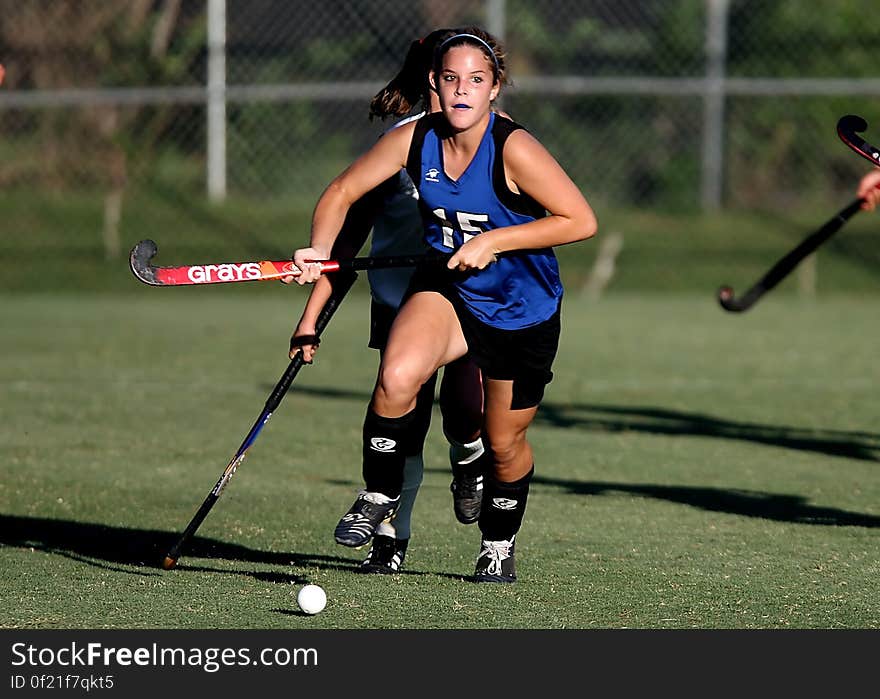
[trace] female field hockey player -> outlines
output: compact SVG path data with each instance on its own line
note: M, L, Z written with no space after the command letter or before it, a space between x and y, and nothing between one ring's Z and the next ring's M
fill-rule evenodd
M440 390L440 405L453 473L452 489L455 517L464 524L476 522L481 506L483 444L480 436L482 417L482 385L478 367L466 355L444 367ZM353 205L334 244L332 254L335 259L355 257L372 229L370 256L419 254L427 252L415 188L404 168L370 192ZM400 501L393 520L378 524L371 547L359 570L366 573L397 573L402 565L411 535L411 514L424 471L423 448L430 423L437 376L435 371L418 392L411 448L406 455ZM441 29L411 43L403 65L395 78L372 99L369 117L407 116L420 104L428 113L439 110L438 96L427 88L433 53L439 37L449 34L451 30ZM412 276L412 268L369 270L369 280L372 298L369 346L383 353L390 328ZM330 295L334 279L333 275L321 277L315 285L292 336L290 356L302 350L305 361L312 362L317 348L313 340L317 318ZM399 122L395 128L424 115L424 111Z
M399 505L405 457L412 443L418 390L438 368L470 353L482 371L484 396L483 439L491 458L478 522L482 536L473 581L515 582L514 545L522 522L534 467L532 449L525 436L549 381L559 339L562 287L552 247L583 240L595 234L597 225L592 209L563 169L542 145L523 128L491 111L505 79L504 54L494 37L475 27L442 38L435 52L431 80L439 96L440 111L391 130L329 185L319 200L313 216L310 246L296 250L293 261L302 271L297 283L315 282L320 275L320 265L309 261L327 259L351 205L405 166L418 191L426 241L434 250L452 252L446 268L418 268L392 326L363 429L363 474L366 488L336 526L335 539L342 545L357 547L368 542L381 522L392 517Z

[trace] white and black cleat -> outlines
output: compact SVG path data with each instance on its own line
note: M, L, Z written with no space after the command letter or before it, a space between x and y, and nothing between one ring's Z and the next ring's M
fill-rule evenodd
M384 521L390 520L396 512L399 504L400 497L392 499L378 492L360 491L356 500L352 506L339 522L335 529L334 536L337 543L349 547L358 548L368 543L373 536L377 527Z
M516 581L514 550L515 542L515 535L509 540L490 541L482 540L479 555L476 564L473 582L479 582L512 583Z

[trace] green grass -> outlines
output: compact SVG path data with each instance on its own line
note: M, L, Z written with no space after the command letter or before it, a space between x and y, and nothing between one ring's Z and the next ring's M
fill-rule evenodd
M360 576L352 572L364 554L334 545L331 531L360 484L360 424L375 374L375 353L365 348L367 299L361 292L347 300L328 329L316 365L304 369L175 570L164 572L156 565L191 517L250 428L286 363L286 343L306 293L279 285L166 290L128 285L126 294L53 292L2 294L0 307L5 346L0 357L0 587L0 627L8 628L453 628L815 629L880 627L877 533L880 522L880 408L876 399L877 295L839 293L808 301L781 290L744 315L724 314L712 297L721 280L746 287L752 276L732 273L678 294L615 293L591 303L570 283L555 379L529 435L537 455L536 477L517 548L520 582L511 586L474 585L461 579L471 573L480 534L453 520L445 447L435 414L405 574L389 577ZM315 618L297 614L294 593L305 581L322 585L329 595L328 608Z
M106 260L102 237L102 205L100 195L51 195L22 192L0 192L0 292L71 291L130 293L135 286L127 265L127 252L141 239L152 238L160 247L154 265L169 265L285 258L307 241L312 201L232 199L223 205L212 205L190 192L156 187L150 190L138 190L126 195L122 213L119 256ZM609 291L613 293L638 292L712 293L721 284L729 284L742 293L776 261L845 205L843 201L833 207L812 205L785 212L732 211L711 215L661 212L647 209L609 209L595 203L600 226L597 237L586 243L557 249L568 290L577 290L584 285L604 239L617 232L624 238ZM876 243L880 220L876 214L860 213L820 249L815 261L815 293L880 293L880 257ZM776 294L789 294L799 289L799 271L781 284ZM266 292L262 289L249 292L252 297Z

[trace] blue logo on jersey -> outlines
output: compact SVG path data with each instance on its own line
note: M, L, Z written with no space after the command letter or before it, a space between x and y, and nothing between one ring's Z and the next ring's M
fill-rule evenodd
M432 168L425 172L425 181L429 182L433 182L435 183L439 182L439 170L436 168Z

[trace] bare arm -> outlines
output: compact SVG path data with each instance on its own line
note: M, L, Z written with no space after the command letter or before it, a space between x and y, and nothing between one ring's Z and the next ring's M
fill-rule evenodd
M364 245L375 220L383 205L385 185L380 185L359 199L349 210L344 223L330 253L331 259L348 259L356 256ZM298 351L302 351L304 360L311 363L317 350L317 342L307 341L303 337L315 335L317 319L330 296L339 275L322 276L315 283L296 327L291 337L290 349L289 353L291 360Z
M354 202L395 174L405 165L415 123L393 129L384 135L375 145L332 181L320 198L313 213L310 246L296 250L293 257L295 263L303 272L296 280L300 284L313 282L321 275L318 265L309 265L305 261L311 259L328 259L335 241L350 208Z
M508 183L513 190L528 194L547 210L549 216L527 223L495 229L474 237L458 250L449 263L449 267L482 269L494 260L495 255L509 251L551 247L587 239L596 233L597 221L592 209L580 191L550 153L530 133L518 129L508 138L503 154Z

